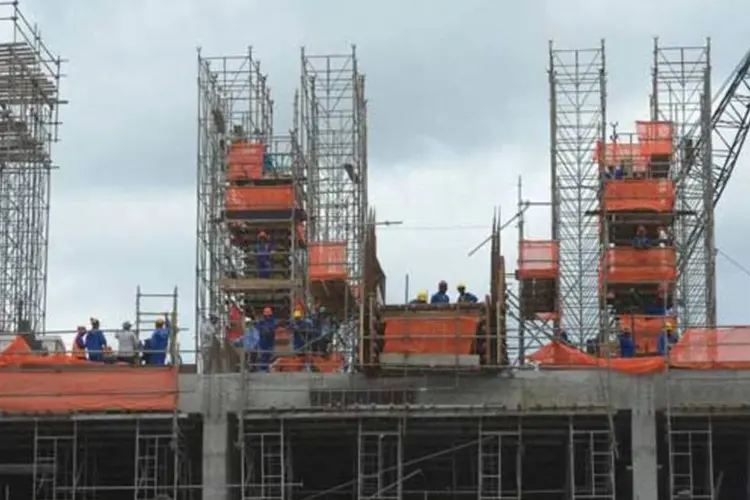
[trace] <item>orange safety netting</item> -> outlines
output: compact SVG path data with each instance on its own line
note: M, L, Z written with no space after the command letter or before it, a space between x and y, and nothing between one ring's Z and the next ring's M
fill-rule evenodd
M647 160L644 155L640 144L634 143L603 143L600 139L597 143L593 156L594 162L599 163L603 169L609 166L617 166L623 163L627 166L632 167L632 172L645 172L647 169Z
M348 278L347 265L347 246L346 242L315 242L308 245L308 262L309 276L311 280L325 281L328 280L344 280Z
M710 329L700 328L687 330L679 341L673 348L670 354L670 365L681 368L706 369L750 369L750 327L735 327L723 329Z
M658 337L664 330L667 323L675 325L675 318L666 316L632 315L621 315L619 318L620 329L632 333L639 353L657 353Z
M229 149L227 161L228 165L228 181L237 181L258 179L262 178L263 172L263 166L266 149L264 144L258 143L254 143L242 141L231 144Z
M631 211L670 212L674 210L675 202L675 189L674 182L666 179L643 180L633 179L625 179L607 182L604 187L603 198L604 210L608 212Z
M555 279L559 271L559 242L555 241L539 241L523 240L519 242L519 254L517 272L519 279Z
M466 316L461 315L448 318L440 318L398 317L385 320L384 345L383 352L387 353L408 354L447 354L456 355L471 354L476 336L477 329L480 319L474 316Z
M273 185L269 186L231 186L226 189L226 210L229 212L252 211L281 210L290 210L295 207L295 197L294 186L290 185Z
M607 248L604 258L607 264L601 271L601 277L611 283L671 282L676 280L677 273L676 266L676 254L674 248L658 248L640 249L628 247Z
M616 371L633 374L649 374L663 371L666 365L665 359L661 356L638 358L602 358L585 353L560 341L555 340L526 358L542 366L554 368L610 368Z
M344 358L339 354L333 353L327 356L316 354L310 354L306 356L285 356L278 359L273 363L272 371L285 373L294 372L303 372L306 368L306 363L311 364L318 373L336 373L341 371L344 367Z
M135 367L95 363L63 354L53 354L45 356L34 355L21 337L17 337L14 341L0 356L0 413L54 413L106 411L174 411L177 403L177 370L166 367Z
M657 155L671 155L673 152L673 140L674 132L673 123L666 121L636 121L636 130L641 146L642 154L647 157Z

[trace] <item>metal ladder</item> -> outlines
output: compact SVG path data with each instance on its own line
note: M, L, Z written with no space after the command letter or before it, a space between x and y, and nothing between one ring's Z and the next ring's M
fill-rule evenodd
M612 447L611 434L609 429L599 430L576 430L571 422L570 429L571 457L571 468L570 472L572 488L571 500L615 500L614 451ZM584 473L581 477L576 472L576 467L583 467Z
M242 477L243 490L242 495L242 500L284 500L287 496L287 469L289 451L286 445L283 432L249 433L245 437Z
M498 432L494 431L486 432L480 432L478 479L479 500L521 500L520 476L521 472L520 453L520 441L521 437L519 432L505 431ZM509 466L503 462L503 451L514 446L516 450L515 459L516 473L509 485L509 473L503 468ZM512 471L509 467L508 471Z
M358 470L358 499L394 500L401 500L402 494L402 477L401 436L399 431L366 431L360 422L358 444Z
M176 286L171 293L144 293L139 285L136 290L136 312L134 324L135 333L139 340L143 340L144 336L148 336L153 329L155 320L160 318L164 319L165 313L173 324L173 328L177 321L178 291ZM182 364L182 358L180 354L179 342L177 340L177 336L178 332L173 331L172 336L171 343L177 342L175 346L170 346L169 353L169 358L170 364ZM173 357L177 357L176 361Z
M75 471L68 472L64 469L70 464L65 463L65 444L70 449L75 445L74 438L70 437L48 436L40 436L35 436L34 451L35 458L34 462L33 479L34 483L33 492L33 500L73 500L73 483ZM61 474L57 472L62 469Z
M710 429L706 430L678 430L670 429L669 433L670 488L670 499L690 498L692 500L711 500L715 499L712 475L712 438ZM696 467L695 452L701 447L705 448L708 455L707 465L708 469L707 482L702 484L696 481Z

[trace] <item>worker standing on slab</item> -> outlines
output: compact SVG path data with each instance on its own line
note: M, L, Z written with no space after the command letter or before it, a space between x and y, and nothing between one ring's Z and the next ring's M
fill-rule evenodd
M259 334L259 345L258 343L259 353L258 368L262 371L268 371L274 355L276 331L279 325L278 321L274 316L273 310L269 307L265 307L263 311L263 315L261 319L255 322L255 327Z
M243 361L249 371L254 371L256 367L258 350L260 339L260 335L258 331L255 327L252 320L248 318L246 321L245 329L242 337L236 340L233 344L237 347L242 347L243 351Z
M164 319L158 317L155 321L155 327L150 338L148 340L144 349L149 353L147 364L160 366L164 365L166 361L167 351L169 345L171 326L166 314Z
M100 324L99 320L95 318L90 318L91 328L86 334L84 343L90 361L103 362L105 349L107 345L106 337L100 328Z
M439 282L438 287L438 291L432 295L430 302L432 304L446 304L450 303L450 299L447 293L448 287L447 282L443 280Z
M457 289L459 295L457 301L459 303L477 303L478 299L475 295L471 293L466 291L466 286L463 282L458 284Z
M261 279L268 279L271 277L272 261L272 245L269 240L268 234L261 230L258 234L258 241L256 249L257 273L257 277Z
M117 355L117 362L126 363L130 365L136 365L136 355L138 351L139 343L138 339L134 331L132 331L132 325L128 320L122 323L122 330L116 332L115 337L118 342Z
M214 358L213 353L218 346L219 322L219 317L215 314L209 314L208 318L202 321L200 331L200 343L202 367L203 372L210 372L212 368Z

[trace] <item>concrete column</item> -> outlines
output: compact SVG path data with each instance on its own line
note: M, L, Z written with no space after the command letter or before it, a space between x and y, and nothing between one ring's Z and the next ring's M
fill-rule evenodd
M636 377L633 381L634 386L631 422L633 500L655 500L658 496L658 473L656 427L656 414L654 402L654 379L650 377Z
M202 470L203 500L228 500L230 496L230 472L231 468L228 419L226 414L205 415L203 426L203 463Z

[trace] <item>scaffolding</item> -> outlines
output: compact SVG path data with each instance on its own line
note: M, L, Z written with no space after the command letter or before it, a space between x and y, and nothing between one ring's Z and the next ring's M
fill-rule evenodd
M368 202L367 125L364 77L359 71L355 46L347 55L310 55L303 48L301 54L301 87L299 95L298 127L303 150L309 162L308 204L309 222L308 233L312 244L339 244L344 246L343 261L334 264L346 266L349 291L344 292L339 333L336 340L337 348L345 353L347 358L352 358L357 350L356 299L363 277L365 231Z
M653 76L651 101L652 117L656 120L669 121L674 124L677 151L673 174L677 180L677 210L680 215L676 221L674 234L678 261L678 280L676 286L677 327L682 331L690 327L716 327L716 280L715 276L714 203L711 114L712 91L711 84L710 41L703 46L672 47L660 45L659 40L655 38L653 53ZM700 231L702 235L700 242L692 241L693 233Z
M18 2L2 1L0 5L0 22L11 25L11 33L8 39L0 44L0 331L44 332L46 297L49 207L51 171L54 167L51 156L52 144L58 141L59 109L64 103L59 96L59 85L61 77L61 59L51 53L44 43L38 30L29 23L18 7Z
M550 43L549 56L550 114L552 209L552 239L559 241L559 290L561 322L573 342L583 346L588 339L596 338L600 332L600 305L598 281L598 272L600 255L599 222L586 214L596 210L600 179L597 165L592 155L598 140L606 140L606 81L605 46L603 40L598 48L569 50L557 49Z
M172 325L177 325L179 319L177 315L179 294L178 296L178 288L174 287L172 293L144 293L139 285L136 289L136 307L134 328L136 336L139 340L144 340L140 334L153 331L154 323L158 319L168 319ZM172 327L169 351L169 358L170 364L178 366L182 364L182 353L179 342L179 332L176 327Z
M227 152L234 138L243 138L268 143L273 133L273 105L266 79L253 55L249 47L246 54L237 56L205 57L198 49L198 142L197 165L197 201L198 205L196 263L196 332L200 331L200 324L212 313L219 317L220 332L227 331L230 305L241 307L237 297L231 297L219 288L222 279L238 275L241 271L242 256L231 243L230 229L225 217L226 194L228 183ZM195 336L195 353L199 352L199 337Z

